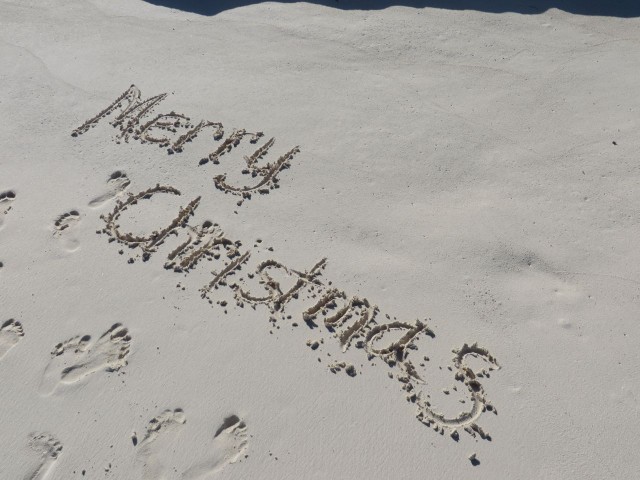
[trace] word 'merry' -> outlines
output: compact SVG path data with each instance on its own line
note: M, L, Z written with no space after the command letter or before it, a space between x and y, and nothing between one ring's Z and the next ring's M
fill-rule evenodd
M109 124L118 129L116 139L118 143L123 140L127 142L132 139L166 148L169 154L182 153L188 144L205 131L211 131L213 140L219 143L216 149L198 161L201 166L207 163L219 164L220 157L230 152L246 138L252 144L257 144L264 136L263 132L249 132L244 129L234 129L225 139L223 123L204 120L194 124L188 116L172 112L151 116L155 108L168 96L164 93L142 100L140 90L132 84L126 91L99 113L86 121L71 133L74 138L85 133L107 117L113 116ZM240 204L244 199L249 199L254 192L265 194L278 187L278 173L290 167L290 162L300 150L297 146L290 149L274 161L262 165L258 164L269 152L275 143L275 138L270 138L257 148L253 154L244 157L245 165L241 173L256 179L252 185L231 185L226 178L226 174L217 175L213 179L216 188L225 192L241 196Z

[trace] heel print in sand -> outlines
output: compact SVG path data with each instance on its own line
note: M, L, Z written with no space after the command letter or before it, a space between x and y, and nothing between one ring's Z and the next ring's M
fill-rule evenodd
M117 322L95 342L91 345L91 339L89 335L75 337L58 344L51 353L52 358L44 373L39 390L42 395L48 395L54 392L58 387L76 383L99 371L116 372L127 365L127 358L129 354L131 338L126 328Z
M34 464L23 477L23 480L45 480L51 477L50 473L52 472L55 463L61 454L63 447L59 440L51 434L45 433L37 433L30 435L29 446L37 459Z
M4 322L0 328L0 360L21 340L24 335L24 331L20 322L11 319Z

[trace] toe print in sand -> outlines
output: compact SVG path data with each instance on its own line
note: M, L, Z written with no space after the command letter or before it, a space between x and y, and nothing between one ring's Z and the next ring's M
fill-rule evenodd
M4 224L4 217L12 210L12 205L16 197L16 193L12 190L0 192L0 229Z
M44 372L39 391L43 395L49 395L59 388L80 382L98 372L117 372L127 365L127 360L130 350L131 337L127 329L117 322L97 340L93 344L90 335L77 336L56 345L51 353L51 359Z
M183 437L189 434L187 425L187 417L182 409L178 408L173 410L167 410L150 420L140 440L135 432L132 437L133 446L137 448L137 456L144 480L206 480L222 470L228 465L238 462L245 457L248 441L247 429L246 424L235 415L227 417L212 434L206 449L206 453L200 458L186 458L176 453L178 445Z
M54 469L55 464L62 452L63 446L59 440L54 436L48 433L34 433L29 436L29 446L32 452L33 463L27 467L27 473L23 476L23 480L46 480L53 477L51 474Z

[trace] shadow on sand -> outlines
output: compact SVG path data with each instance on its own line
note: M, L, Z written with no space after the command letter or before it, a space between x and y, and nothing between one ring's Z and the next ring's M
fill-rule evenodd
M492 13L512 12L522 14L538 14L554 8L578 15L584 15L629 18L640 16L640 0L394 0L310 0L308 2L344 10L378 10L394 6L402 6L416 8L422 8L426 7L455 10L471 10ZM144 0L152 4L207 16L215 15L223 11L263 2L256 0ZM277 3L300 3L290 0L281 0Z

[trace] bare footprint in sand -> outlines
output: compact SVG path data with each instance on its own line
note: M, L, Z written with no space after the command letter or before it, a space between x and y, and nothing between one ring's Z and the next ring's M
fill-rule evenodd
M89 335L75 337L56 345L51 353L52 358L43 375L39 391L43 395L48 395L54 392L58 386L74 384L99 371L115 372L127 365L127 358L129 354L131 338L127 329L117 322L93 344Z
M126 173L120 171L116 171L112 173L107 181L107 191L91 200L88 205L93 208L98 208L107 202L123 193L131 183Z
M71 210L58 216L54 222L54 237L59 238L63 243L65 249L70 252L77 250L79 246L79 241L76 237L73 231L75 226L80 220L80 213L76 210Z
M24 335L24 331L20 322L11 319L4 322L0 328L0 359L2 359L21 339Z
M180 474L181 467L170 465L172 453L179 441L179 435L188 433L181 428L186 422L185 413L180 409L166 410L150 421L143 438L139 444L139 460L143 465L143 480L171 480L175 479L190 480L205 480L219 472L227 465L237 462L246 452L248 440L246 424L234 415L226 418L214 434L209 449L210 453ZM135 433L132 438L135 447L138 443L138 438ZM176 463L181 461L177 458Z
M166 410L156 417L151 420L146 428L145 434L138 445L138 439L135 433L132 437L133 444L139 448L139 460L142 464L144 480L159 480L167 478L165 475L168 469L164 462L166 455L170 450L175 441L176 429L186 423L186 417L182 409L178 409L172 410Z
M11 210L13 201L15 200L16 196L15 192L12 190L7 190L9 191L0 192L0 229L4 223L4 216Z
M185 480L197 480L210 478L210 476L222 470L225 466L235 463L243 457L247 449L248 443L247 429L246 424L234 415L225 419L216 432L213 439L211 456L203 461L190 468L182 474L181 478Z
M36 464L28 470L28 472L23 476L23 480L44 480L48 478L50 473L53 469L54 464L62 452L63 446L53 435L46 433L30 434L29 446L38 457Z

